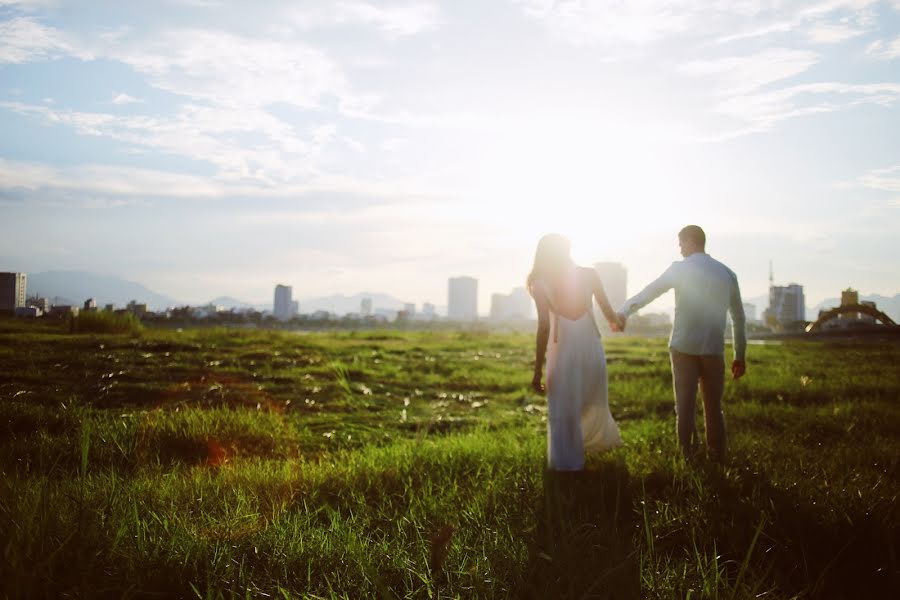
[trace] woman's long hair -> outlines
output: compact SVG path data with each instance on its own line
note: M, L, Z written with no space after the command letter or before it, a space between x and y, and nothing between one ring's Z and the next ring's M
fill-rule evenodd
M533 267L527 278L527 286L530 293L534 296L533 287L537 279L553 280L571 264L570 249L570 243L567 238L559 234L545 234L538 242Z

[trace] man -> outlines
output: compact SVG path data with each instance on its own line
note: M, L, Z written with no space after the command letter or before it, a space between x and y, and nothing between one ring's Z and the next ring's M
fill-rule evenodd
M670 289L675 289L675 316L670 342L670 351L676 409L678 439L685 457L692 457L696 444L695 410L698 382L703 398L707 452L716 460L724 463L726 450L726 434L722 403L724 388L724 333L727 311L731 312L733 326L734 358L731 367L732 379L743 377L746 370L745 356L746 346L745 317L737 277L728 267L709 256L705 251L706 235L700 227L690 224L677 234L683 260L674 263L657 279L635 296L626 301L618 315L619 326L623 329L629 316Z

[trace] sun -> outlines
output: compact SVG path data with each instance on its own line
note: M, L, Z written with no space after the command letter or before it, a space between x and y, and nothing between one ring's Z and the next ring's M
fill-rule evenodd
M603 256L616 256L616 249L650 232L677 229L691 200L685 190L689 189L689 174L678 170L680 159L673 149L651 144L624 125L614 125L559 128L554 121L534 119L525 127L485 135L472 145L477 149L469 183L471 208L480 220L502 230L505 234L526 244L533 244L544 233L555 231L570 237L574 249L588 260L599 260Z

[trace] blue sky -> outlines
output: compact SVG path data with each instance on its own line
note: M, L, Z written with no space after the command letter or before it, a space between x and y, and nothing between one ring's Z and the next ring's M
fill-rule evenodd
M270 301L275 282L292 284L298 297L376 289L408 301L446 303L446 277L465 274L480 278L481 309L487 311L489 295L523 284L538 236L551 230L566 233L580 261L619 260L629 268L629 291L634 293L678 257L675 232L687 222L707 229L709 251L737 271L746 297L765 294L770 258L778 281L804 283L810 306L851 284L865 293L900 293L900 1L724 2L633 0L628 2L516 0L272 2L239 3L193 0L140 3L0 0L0 270L80 269L123 276L185 301L200 302L225 294L256 302Z

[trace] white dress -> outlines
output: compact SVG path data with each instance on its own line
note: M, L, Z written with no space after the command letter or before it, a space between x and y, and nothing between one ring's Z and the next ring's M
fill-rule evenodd
M548 437L548 466L555 470L579 470L584 467L585 453L603 451L622 445L621 436L609 408L606 360L601 337L594 320L591 289L585 290L588 308L580 318L572 320L558 314L554 300L547 285L543 286L551 307L551 329L547 355Z

